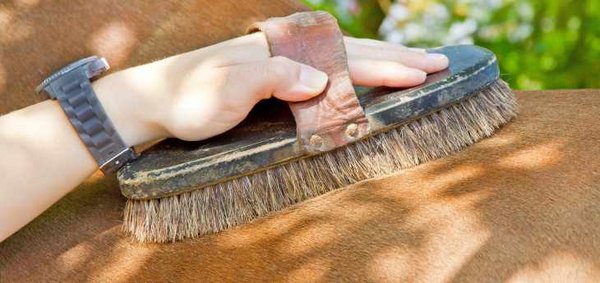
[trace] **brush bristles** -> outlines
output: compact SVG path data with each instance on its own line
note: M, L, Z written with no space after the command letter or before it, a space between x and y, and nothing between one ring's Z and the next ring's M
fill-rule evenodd
M500 80L480 92L461 102L391 130L327 153L295 161L251 175L175 196L150 200L128 200L125 209L123 230L142 242L163 242L174 241L220 231L247 222L302 201L366 179L382 176L444 156L454 153L493 133L497 128L514 117L517 111L516 100L506 83Z

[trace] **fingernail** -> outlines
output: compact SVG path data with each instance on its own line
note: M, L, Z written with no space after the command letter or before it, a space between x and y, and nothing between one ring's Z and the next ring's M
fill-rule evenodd
M324 89L326 84L328 80L328 77L326 73L320 71L309 66L303 65L300 72L299 79L301 84L315 91L320 91Z
M434 53L427 53L426 55L429 59L437 61L445 61L449 59L443 54L435 53Z
M415 69L412 69L411 72L411 76L418 80L424 81L426 79L427 75L427 73L423 71Z
M419 53L426 53L426 49L418 48L407 48L411 51Z

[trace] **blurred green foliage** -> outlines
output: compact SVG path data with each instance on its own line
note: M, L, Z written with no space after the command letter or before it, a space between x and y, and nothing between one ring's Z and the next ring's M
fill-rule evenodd
M302 0L312 8L329 11L337 17L342 27L348 34L358 37L380 38L412 46L426 47L469 42L488 48L498 55L502 76L516 89L600 88L600 1L595 0L338 0Z

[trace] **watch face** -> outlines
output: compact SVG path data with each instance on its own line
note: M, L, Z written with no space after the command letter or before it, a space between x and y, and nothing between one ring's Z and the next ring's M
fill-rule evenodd
M102 61L101 63L104 65L106 70L109 67L104 58L99 58L96 56L92 56L77 61L70 64L64 67L50 76L45 79L41 84L36 87L36 93L40 93L53 81L63 75L69 72L87 64L96 61Z

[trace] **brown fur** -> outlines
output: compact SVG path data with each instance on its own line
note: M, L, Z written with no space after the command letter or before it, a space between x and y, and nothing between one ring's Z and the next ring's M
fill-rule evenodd
M600 127L597 120L600 106L600 90L583 91L519 92L520 116L492 137L476 144L461 153L422 165L388 177L363 182L309 201L265 219L214 235L167 245L147 245L135 243L120 233L124 198L120 195L115 178L92 178L16 234L0 244L0 281L234 281L415 281L427 282L448 281L592 281L600 276ZM0 30L9 32L0 34L0 114L44 99L33 94L32 89L48 72L71 60L100 51L119 69L222 40L241 33L247 24L266 15L285 15L298 8L294 5L265 0L229 1L52 1L20 0L0 3ZM103 36L114 39L113 34L134 34L133 41L102 40ZM85 43L75 48L69 45L79 41ZM241 13L250 14L250 18L238 17Z
M395 175L363 182L319 197L267 218L216 234L172 244L138 244L120 233L121 212L126 199L121 198L115 178L93 179L78 188L25 228L0 245L0 277L8 281L163 281L167 280L238 281L298 281L365 280L385 282L410 280L423 282L456 281L482 282L517 281L592 282L600 276L600 149L600 127L597 122L600 100L600 90L575 91L522 92L517 94L521 107L519 116L493 136L474 145L458 154L424 164Z

